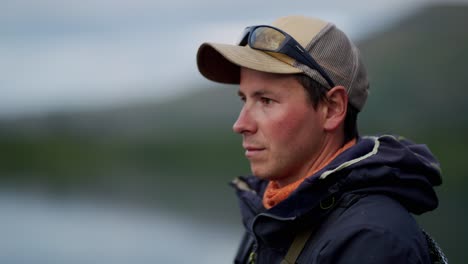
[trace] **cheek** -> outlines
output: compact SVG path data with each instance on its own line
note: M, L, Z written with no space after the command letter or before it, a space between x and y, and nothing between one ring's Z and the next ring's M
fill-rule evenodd
M295 140L295 138L299 135L311 133L312 126L310 118L307 113L303 111L297 110L299 111L292 111L285 115L280 116L271 121L271 125L268 130L270 134L270 138L280 144L287 144Z

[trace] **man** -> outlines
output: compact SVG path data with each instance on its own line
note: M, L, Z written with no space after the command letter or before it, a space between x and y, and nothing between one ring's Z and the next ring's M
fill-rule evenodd
M362 109L367 98L369 85L366 72L357 49L344 33L335 26L322 20L297 16L279 18L271 25L253 26L246 28L238 45L205 43L200 46L197 56L198 69L207 79L223 83L240 84L239 93L243 106L232 130L242 135L245 154L250 163L253 176L237 178L233 183L239 197L244 226L246 231L234 263L431 263L431 258L424 232L420 229L410 213L418 214L435 209L439 203L432 186L441 184L440 168L437 161L424 145L416 145L400 137L387 135L376 137L359 137L356 124L357 115Z

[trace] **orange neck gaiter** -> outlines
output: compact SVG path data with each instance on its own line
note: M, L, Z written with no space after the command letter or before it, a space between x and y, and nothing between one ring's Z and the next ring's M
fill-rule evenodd
M276 181L270 181L265 191L263 198L263 204L265 208L269 209L273 207L279 203L287 198L293 191L297 189L300 184L309 176L313 175L327 165L340 154L346 150L351 147L356 143L356 138L347 143L341 148L337 150L335 154L328 159L319 164L314 164L304 177L292 183L282 187L280 187Z

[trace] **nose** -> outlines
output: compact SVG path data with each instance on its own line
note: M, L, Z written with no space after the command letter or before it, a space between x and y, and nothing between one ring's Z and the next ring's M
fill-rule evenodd
M233 131L240 134L249 133L255 133L256 128L256 124L254 119L249 109L248 109L245 104L243 108L242 108L236 121L233 125Z

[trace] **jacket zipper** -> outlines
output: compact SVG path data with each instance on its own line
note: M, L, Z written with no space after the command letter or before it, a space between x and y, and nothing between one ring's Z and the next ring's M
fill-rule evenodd
M253 234L254 239L254 243L251 251L249 255L247 263L250 264L256 264L257 259L258 241L256 236L254 232ZM278 217L274 215L266 213L261 213L257 215L252 222L251 230L253 231L254 230L253 228L258 217L263 216L267 217L280 221L288 221L296 219L296 217L289 217L285 218L281 217Z
M252 249L252 250L249 255L247 263L250 264L255 264L256 262L257 254L256 250L257 252L257 245L256 238Z
M253 234L254 242L252 248L252 249L248 257L247 263L250 264L255 264L257 260L258 241L256 236L254 232ZM296 217L288 217L286 218L278 217L274 215L266 213L261 213L257 215L256 215L252 223L251 229L253 233L253 228L258 218L258 217L263 216L271 218L275 220L282 221L288 221L296 219ZM245 191L250 191L255 192L254 190L250 189L246 182L239 178L236 178L232 183L239 189ZM257 212L256 207L250 203L250 200L242 199L247 205L254 213ZM246 185L241 188L239 186L239 182L243 182L240 184L244 184Z

